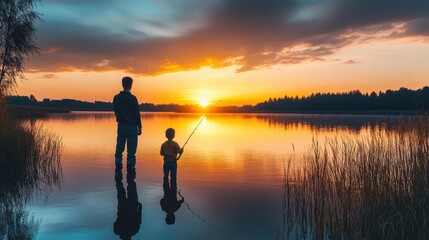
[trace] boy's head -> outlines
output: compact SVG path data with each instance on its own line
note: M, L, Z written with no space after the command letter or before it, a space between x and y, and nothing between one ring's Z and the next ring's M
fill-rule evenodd
M122 85L124 89L130 89L132 88L133 80L131 77L127 76L125 77L123 77L122 80Z
M175 130L172 128L168 128L165 133L166 138L171 139L173 139L175 136Z

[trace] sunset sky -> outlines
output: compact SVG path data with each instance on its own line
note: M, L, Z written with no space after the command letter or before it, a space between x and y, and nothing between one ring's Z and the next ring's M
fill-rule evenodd
M31 58L25 80L18 85L17 94L22 95L34 94L39 100L46 98L56 99L71 98L92 101L111 101L114 94L121 90L121 78L126 75L132 76L135 81L132 92L137 96L140 102L194 104L204 100L212 102L222 99L222 105L256 104L270 97L305 95L315 92L340 92L358 89L364 92L403 88L417 89L429 84L429 1L425 0L185 0L134 0L130 1L108 0L42 0L37 9L44 21L38 23L37 44L41 50L41 56Z

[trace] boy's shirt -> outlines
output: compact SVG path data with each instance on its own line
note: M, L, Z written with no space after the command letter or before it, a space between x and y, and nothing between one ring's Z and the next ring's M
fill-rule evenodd
M181 153L181 150L179 144L174 141L165 141L161 146L160 154L163 156L164 156L164 161L176 161L177 157L177 154Z

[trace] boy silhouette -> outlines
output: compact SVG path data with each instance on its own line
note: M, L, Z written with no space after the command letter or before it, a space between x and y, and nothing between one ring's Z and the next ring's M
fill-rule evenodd
M133 83L133 79L127 76L122 78L123 91L114 96L113 103L116 120L118 122L117 131L117 141L115 155L115 164L117 169L122 169L122 154L125 149L125 144L127 144L127 168L131 169L135 168L135 152L136 154L138 135L142 134L142 127L138 102L137 98L130 92Z
M171 182L174 183L176 182L177 170L177 155L183 153L183 148L180 148L180 147L177 142L173 141L173 140L175 136L175 130L172 128L168 128L165 133L165 135L168 140L164 142L161 146L160 153L160 155L164 157L163 159L164 161L163 169L164 175L164 181L168 181L168 177L170 173Z

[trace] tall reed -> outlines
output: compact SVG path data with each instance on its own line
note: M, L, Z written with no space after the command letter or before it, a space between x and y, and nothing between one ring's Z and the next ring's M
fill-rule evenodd
M41 191L50 190L55 186L59 187L62 181L62 174L60 158L62 150L62 146L61 137L51 132L44 129L43 126L32 123L22 123L6 117L0 119L0 181L1 185L0 194L0 200L6 200L7 198L11 200L29 197L34 191Z
M395 131L387 130L385 126L372 129L369 135L355 138L351 137L339 136L328 139L324 142L314 139L310 149L302 158L302 164L300 168L292 168L290 164L285 167L283 213L285 224L284 231L279 232L279 238L288 239L429 239L429 118L425 116L418 116L412 121L401 121Z
M0 105L0 239L33 239L38 229L38 223L25 209L25 205L35 193L48 193L54 188L59 188L63 180L60 160L62 149L62 145L61 138L57 135L44 129L43 127L32 122L26 123L10 118Z

